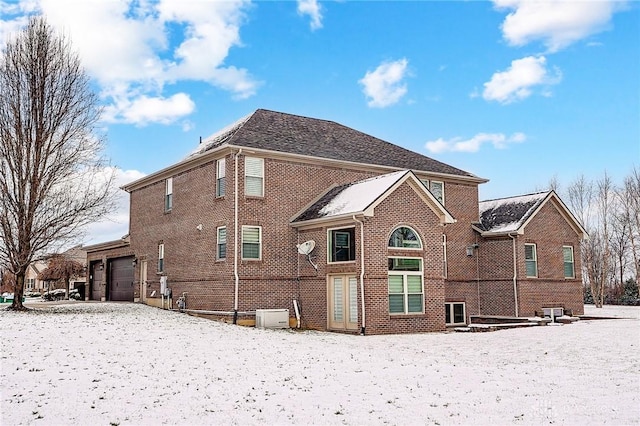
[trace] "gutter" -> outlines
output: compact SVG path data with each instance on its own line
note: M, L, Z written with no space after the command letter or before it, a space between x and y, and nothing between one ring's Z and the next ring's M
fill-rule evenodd
M514 272L513 277L514 305L515 303L515 316L518 317L519 315L518 297L517 292L517 261L516 240L517 234L509 233L508 236L512 239L513 243L513 268Z
M234 233L234 279L235 283L234 288L234 309L233 324L237 324L238 311L239 285L238 262L238 220L238 207L239 203L238 188L238 159L242 151L241 147L234 156Z
M355 215L352 216L353 220L360 224L360 236L361 248L360 257L361 263L360 282L361 304L362 320L361 335L365 335L366 325L365 305L364 282L365 265L364 258L364 223L357 219Z

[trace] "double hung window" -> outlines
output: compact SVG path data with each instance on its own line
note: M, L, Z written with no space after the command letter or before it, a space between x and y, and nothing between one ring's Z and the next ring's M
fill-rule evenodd
M158 246L158 272L160 273L164 271L164 243L160 243Z
M173 203L172 201L173 193L173 179L171 178L167 178L165 182L165 211L171 211Z
M245 195L261 197L264 195L264 158L246 157L245 160Z
M262 231L261 226L242 226L242 259L247 260L261 260Z
M423 267L423 262L422 258L390 257L388 260L388 282L389 310L390 314L403 314L424 313Z
M226 165L225 158L222 158L216 161L216 197L220 197L225 195L225 187Z
M524 244L525 252L525 259L526 277L538 277L537 262L536 244Z
M225 259L226 257L226 227L218 227L217 230L217 259Z
M563 250L564 275L565 278L575 278L575 272L574 259L573 246L563 246L562 250Z

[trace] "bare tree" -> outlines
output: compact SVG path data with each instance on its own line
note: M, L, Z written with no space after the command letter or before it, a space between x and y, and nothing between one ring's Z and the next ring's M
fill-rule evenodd
M640 182L640 169L635 167L624 180L623 186L620 192L620 203L623 220L627 222L628 233L631 255L633 262L633 271L635 274L635 280L637 284L640 277Z
M79 237L86 225L99 219L108 212L112 201L113 173L102 156L102 142L96 135L96 128L101 112L96 94L90 89L89 79L65 36L54 31L43 17L32 17L24 29L8 41L0 56L0 241L0 261L15 277L13 309L25 309L22 305L25 273L29 264L47 250L51 252Z

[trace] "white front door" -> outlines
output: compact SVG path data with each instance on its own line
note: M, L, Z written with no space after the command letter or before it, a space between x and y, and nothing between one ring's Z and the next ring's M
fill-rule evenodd
M343 275L329 277L328 294L329 305L328 308L328 326L331 329L344 330L358 330L357 287L357 279L355 276Z

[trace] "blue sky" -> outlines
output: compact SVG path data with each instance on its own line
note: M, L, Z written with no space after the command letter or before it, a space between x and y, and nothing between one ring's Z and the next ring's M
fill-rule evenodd
M333 120L489 179L480 189L481 199L523 194L546 188L553 176L565 185L581 174L598 179L606 170L618 184L633 167L640 165L640 3L598 0L533 2L529 0L461 1L216 1L46 0L0 1L0 40L21 27L29 14L45 12L51 24L69 34L106 108L102 125L107 138L107 154L118 171L120 185L178 161L197 146L200 136L205 137L258 108ZM124 198L112 221L92 228L89 243L116 238L126 233L127 202Z

